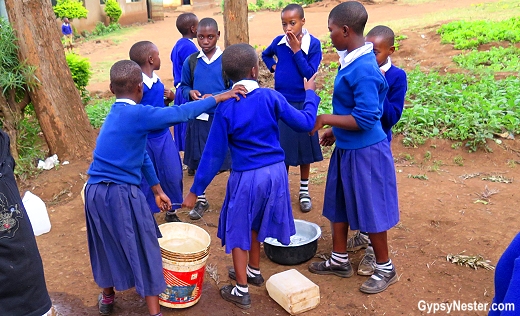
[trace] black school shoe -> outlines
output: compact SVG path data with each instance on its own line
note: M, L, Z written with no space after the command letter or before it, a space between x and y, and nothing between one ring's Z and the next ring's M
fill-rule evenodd
M324 275L329 274L333 274L340 277L347 278L351 277L354 273L350 261L348 263L341 265L330 264L328 268L326 265L326 261L322 261L318 262L313 262L309 265L308 270L313 273L318 274Z
M101 292L98 297L98 307L100 315L105 316L107 316L111 314L113 310L115 299L112 303L108 304L104 304L103 301L103 295Z
M233 295L231 292L234 287L233 285L225 285L227 286L223 286L220 290L221 297L225 300L233 303L237 306L243 309L249 309L251 306L251 299L249 293L245 293L241 296Z
M177 215L176 212L168 212L170 211L166 212L165 219L166 222L182 222Z
M310 212L312 207L312 204L310 196L308 193L303 193L299 195L299 198L300 210L304 213Z
M391 285L398 281L397 273L394 266L391 271L387 272L377 268L375 270L373 276L368 279L361 285L360 290L361 292L369 294L374 294L379 293L387 289Z
M260 287L264 282L264 279L261 274L260 274L253 277L247 276L247 283L252 285ZM230 268L228 271L228 277L231 279L236 281L236 274L234 268Z
M209 208L209 204L206 200L205 202L201 201L197 201L193 209L189 212L189 216L191 220L197 220L202 218L204 214Z

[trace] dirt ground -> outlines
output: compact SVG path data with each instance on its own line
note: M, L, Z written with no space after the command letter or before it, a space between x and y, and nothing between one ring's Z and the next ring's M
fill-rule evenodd
M468 153L464 146L454 149L451 141L431 140L418 148L405 148L399 136L392 143L396 166L401 218L400 223L388 232L391 256L399 275L399 281L383 293L372 295L363 294L358 289L366 278L356 275L349 279L311 274L307 269L309 262L291 267L274 264L262 254L262 273L266 279L275 273L294 268L320 286L321 304L305 315L410 315L425 314L418 309L418 302L440 303L453 301L489 303L493 296L493 271L476 270L446 262L446 254L481 255L495 264L503 251L518 230L518 184L487 181L483 178L520 179L520 141L503 139L501 144L489 142L492 152ZM40 174L36 179L20 184L22 192L29 189L47 202L52 225L51 232L37 238L45 269L48 288L56 310L63 315L96 315L99 289L93 281L88 254L83 206L79 193L90 161L72 161L67 165ZM201 221L190 221L185 210L180 213L181 220L199 225L210 233L212 240L208 263L217 266L218 281L206 275L200 302L193 307L183 310L162 309L163 315L286 315L285 311L268 296L265 287L250 287L253 304L250 310L244 311L220 299L218 288L228 283L227 268L232 265L231 257L225 254L216 235L219 212L224 196L228 173L216 176L206 192L212 209ZM172 81L169 53L178 36L173 24L179 12L170 12L164 21L142 26L142 30L118 45L108 42L83 44L79 49L94 63L126 58L129 47L137 40L150 39L159 46L164 63L159 74L167 85ZM394 63L409 70L419 64L424 68L433 68L445 71L452 69L451 56L457 53L448 45L440 45L434 26L399 32L408 36L394 56ZM290 179L295 217L320 224L323 232L318 244L318 254L329 254L331 249L331 232L328 222L321 214L329 153L325 151L326 160L312 165L310 189L314 206L312 212L304 214L299 211L297 200L299 176L297 168L290 168ZM450 6L464 7L473 4L472 0L440 1L412 6L400 5L393 1L367 6L371 23L432 12ZM278 13L259 12L250 20L251 44L267 45L281 31ZM132 289L118 293L114 315L147 315L146 303ZM306 9L307 26L318 38L326 35L327 14L336 1L326 1ZM89 90L105 94L108 84L104 81L91 84ZM216 9L197 13L199 17L212 16L221 22L223 17L213 14ZM355 269L364 253L358 251L350 256ZM193 179L185 174L185 189L190 187ZM484 315L486 312L466 312L459 315ZM325 57L325 61L338 60L333 54ZM165 221L160 213L156 218L159 224ZM416 175L425 175L427 180L416 179Z

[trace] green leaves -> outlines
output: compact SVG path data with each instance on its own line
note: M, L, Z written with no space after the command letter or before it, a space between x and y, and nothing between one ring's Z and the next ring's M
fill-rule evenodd
M107 15L109 17L110 21L111 24L115 23L119 23L118 22L119 19L122 14L122 10L119 4L116 0L106 0L105 3L105 7L104 11Z
M92 75L90 68L90 63L87 58L78 55L74 53L66 53L66 59L67 63L71 71L73 80L77 88L81 95L83 100L88 99L87 97L89 93L86 88L90 79Z
M88 10L84 7L82 2L79 0L57 0L57 4L53 8L56 15L59 19L66 17L70 19L79 18L87 18Z
M520 49L512 45L506 48L502 47L491 47L489 51L478 51L474 50L468 53L459 55L453 57L453 61L461 67L469 70L491 72L520 72Z

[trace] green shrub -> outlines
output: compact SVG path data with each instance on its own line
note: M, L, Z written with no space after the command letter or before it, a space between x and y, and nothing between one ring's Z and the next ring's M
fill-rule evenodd
M69 67L71 71L73 80L85 103L88 98L89 94L86 88L90 79L92 75L90 68L90 63L87 58L83 57L71 52L66 54L66 60Z
M106 26L101 22L97 22L97 23L94 30L92 31L92 35L95 36L99 36L114 32L115 31L121 29L121 25L117 23L109 24L111 25Z
M106 0L105 3L105 7L104 11L107 15L109 17L110 21L111 24L116 23L118 23L118 21L122 14L122 10L119 4L116 0Z
M19 128L20 133L17 140L17 145L19 157L16 163L15 173L19 179L25 180L28 177L34 176L40 172L36 167L38 159L43 159L47 156L46 145L40 136L42 132L33 107L31 103L24 109L24 118L20 121Z
M85 8L80 0L57 0L57 4L53 8L56 15L59 19L66 17L70 19L79 18L86 18L89 11Z
M98 99L93 101L85 107L86 112L91 124L95 128L100 128L102 125L111 108L111 107L115 100L113 99Z

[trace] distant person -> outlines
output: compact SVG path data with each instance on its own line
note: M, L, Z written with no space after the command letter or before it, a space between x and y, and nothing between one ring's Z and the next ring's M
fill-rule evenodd
M73 47L73 32L70 22L69 24L69 19L66 17L63 18L63 23L61 28L64 40L64 44L66 48L70 51L72 51Z
M162 189L149 156L146 150L147 137L148 133L165 129L174 124L185 121L213 108L220 102L232 97L237 97L234 91L245 91L241 86L231 91L187 105L172 107L156 107L138 104L143 97L143 79L141 66L129 59L115 62L110 71L110 90L116 95L116 100L107 116L98 136L93 154L93 160L87 172L89 176L85 190L85 208L89 253L94 280L102 290L98 298L98 307L101 315L109 315L113 310L115 299L115 289L121 291L134 287L139 295L145 298L149 315L161 316L158 295L164 291L166 286L162 270L162 260L158 242L158 238L162 237L145 197L139 187L142 174L146 178L154 194L156 203L159 209L166 211L171 209L171 202Z
M321 144L327 146L336 144L330 160L324 199L323 214L331 222L332 232L332 253L330 259L310 264L309 271L318 274L331 274L346 278L353 276L353 270L347 252L347 243L348 229L368 232L374 251L376 262L375 272L360 286L360 291L369 294L381 293L398 280L397 273L388 253L387 231L399 222L398 200L395 169L389 142L381 124L384 102L388 86L374 56L372 43L366 43L363 33L368 17L367 11L361 3L353 1L340 3L329 13L328 26L333 45L340 53L340 67L335 80L332 100L333 114L325 114L318 116L313 132L327 125L333 127L322 134Z
M281 11L281 18L284 34L276 37L272 43L262 54L262 58L269 70L274 73L275 89L283 95L294 108L302 110L304 106L305 94L303 79L310 79L317 71L322 58L321 45L320 41L312 35L303 27L305 23L304 11L300 4L289 4ZM311 163L324 160L322 154L317 133L310 137L308 133L298 133L284 123L280 121L280 142L285 154L285 163L288 171L290 166L300 166L300 184L299 197L300 211L309 212L312 207L311 198L309 194L309 180ZM277 60L273 59L276 55Z
M192 54L198 51L193 39L197 37L198 17L192 13L183 13L176 19L176 27L182 36L175 44L171 52L170 58L173 66L173 71L174 85L177 90L175 96L174 105L180 105L189 101L189 99L185 99L179 88L181 83L182 73L182 68L185 60ZM179 123L174 126L174 134L175 142L179 151L184 151L185 149L186 133L187 123Z
M162 188L172 203L174 209L166 211L165 220L168 222L181 222L176 213L182 201L183 193L183 179L182 163L176 145L169 128L168 127L150 132L147 136L147 142L146 149L151 160ZM155 72L160 69L161 63L158 48L151 41L141 41L134 44L129 51L129 55L130 59L138 64L142 68L143 88L143 96L140 104L163 108L174 100L174 94L170 89L166 89L164 85ZM155 202L154 194L151 189L146 180L142 178L140 187L145 195L150 208L153 213L159 213L160 211Z
M278 120L282 120L289 126L301 132L308 131L313 127L320 98L315 93L314 75L304 84L305 94L304 108L296 111L281 94L271 89L260 88L257 82L259 70L258 57L254 48L247 44L238 44L227 47L222 56L222 66L225 72L236 85L243 85L247 90L247 96L239 101L222 102L216 109L212 127L192 186L183 203L187 207L192 207L196 202L197 198L206 188L220 169L229 149L232 157L232 170L228 181L225 199L221 210L217 234L225 247L226 253L232 253L234 269L229 270L229 277L236 280L236 286L226 285L220 289L221 297L242 308L249 308L252 302L248 290L248 283L259 287L264 281L260 271L260 244L267 237L275 238L285 245L290 244L290 236L295 234L295 229L283 151L278 140Z
M230 82L223 72L221 59L222 51L217 45L220 34L217 22L211 18L205 18L199 21L197 29L197 41L202 50L189 56L183 64L180 90L186 100L199 100L224 91L230 88ZM211 110L189 121L186 134L186 142L183 162L188 168L188 175L192 175L198 169L203 150L205 148L208 136L214 117L214 110ZM209 208L209 204L206 198L205 192L201 192L194 207L189 213L190 219L195 220L202 218L204 214ZM219 169L222 171L229 170L231 165L229 153Z
M11 154L9 136L0 128L0 255L0 315L7 316L38 316L47 315L52 307L52 303L47 290L42 262L30 221L20 197L14 174L15 162Z
M386 78L389 88L384 101L381 119L382 127L386 134L389 142L392 140L392 128L400 119L403 111L407 89L407 77L405 71L393 65L390 56L394 53L395 49L394 43L395 39L394 33L389 27L380 25L370 30L366 36L366 42L372 42L377 63L382 73ZM357 232L354 236L349 239L347 243L347 251L356 251L363 248L367 248L364 256L360 262L357 272L360 275L373 275L376 265L375 255L367 232Z

